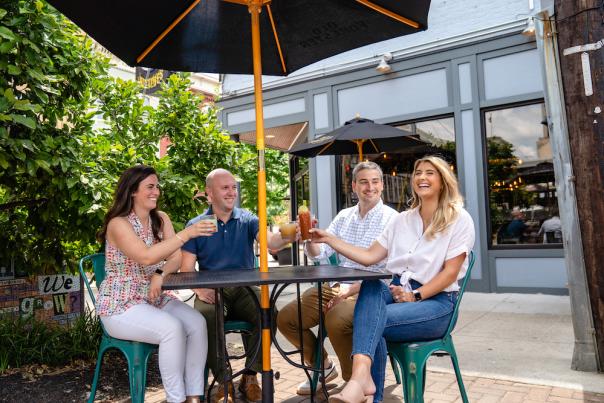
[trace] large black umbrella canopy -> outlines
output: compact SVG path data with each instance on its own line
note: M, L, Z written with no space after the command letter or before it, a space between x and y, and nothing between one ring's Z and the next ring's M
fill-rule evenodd
M141 66L180 71L232 74L252 74L252 56L250 16L244 0L148 0L143 2L130 0L48 0L57 8L99 43L130 66ZM268 75L286 75L309 64L351 49L426 29L430 0L294 0L272 0L263 7L260 16L262 59L262 73ZM147 55L142 55L164 32L168 31Z
M304 157L314 157L318 155L351 155L358 154L361 161L364 154L372 154L384 152L399 152L403 151L412 153L425 147L427 143L410 132L387 125L376 123L372 120L358 117L346 122L343 126L308 143L301 144L292 148L288 152L294 155Z

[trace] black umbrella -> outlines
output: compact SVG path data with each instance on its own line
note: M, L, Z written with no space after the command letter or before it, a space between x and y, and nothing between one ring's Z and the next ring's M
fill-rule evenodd
M129 65L159 68L168 70L229 74L252 74L252 37L248 4L258 3L262 9L259 18L262 73L270 75L286 75L300 68L333 55L365 45L416 32L426 29L430 0L378 0L374 2L363 0L212 0L148 0L144 2L129 0L48 0L56 7L102 45Z
M422 140L412 133L389 125L378 124L371 120L358 117L347 122L339 128L308 143L298 145L289 150L290 154L303 157L314 157L318 155L346 155L359 154L359 160L363 160L363 154L400 151L413 152L425 148L428 143Z
M266 182L262 85L262 73L273 75L286 75L302 67L333 55L362 46L427 29L427 17L431 0L203 0L148 0L143 2L131 0L47 0L104 47L131 66L142 66L178 71L254 74L254 80L258 161L258 199L260 271L268 271L267 249ZM263 327L263 383L272 388L270 360L270 341L270 330ZM270 317L268 286L262 286L261 306L266 317ZM272 401L266 388L263 400Z

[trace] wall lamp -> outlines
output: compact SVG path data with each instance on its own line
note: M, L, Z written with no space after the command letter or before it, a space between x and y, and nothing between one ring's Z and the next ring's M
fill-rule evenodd
M377 71L381 73L389 73L392 69L392 67L387 63L392 60L393 56L390 52L385 52L382 56L378 65L376 68Z
M522 31L522 35L529 37L534 37L536 32L535 23L534 24L534 19L533 17L529 17L527 21L527 25L525 29Z

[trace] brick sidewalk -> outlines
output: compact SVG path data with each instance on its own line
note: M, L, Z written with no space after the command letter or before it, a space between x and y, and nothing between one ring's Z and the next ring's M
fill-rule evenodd
M577 390L512 382L500 380L476 377L464 376L464 382L470 402L475 403L551 403L604 402L604 394L584 392ZM303 371L292 367L273 349L272 360L273 371L280 371L280 379L275 381L275 402L297 403L310 402L310 398L299 396L295 393L298 384L306 379ZM460 396L454 374L443 373L428 371L424 398L426 403L462 402ZM403 402L401 385L396 385L392 368L388 364L384 403ZM145 398L146 403L155 403L166 402L163 389L154 389L148 388ZM342 386L343 380L339 377L335 380ZM339 387L330 391L338 391Z

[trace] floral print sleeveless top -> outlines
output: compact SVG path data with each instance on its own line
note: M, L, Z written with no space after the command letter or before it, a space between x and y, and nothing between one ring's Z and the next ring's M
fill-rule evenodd
M106 276L100 287L96 303L96 311L99 316L108 316L122 313L132 306L145 303L160 308L177 297L169 292L164 292L155 300L151 300L148 296L151 277L157 268L162 268L164 262L148 266L144 266L132 260L107 240L105 254L106 259L105 268ZM156 242L153 235L150 218L146 233L137 215L132 211L127 217L137 236L145 242L148 248Z

